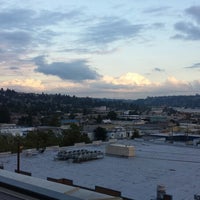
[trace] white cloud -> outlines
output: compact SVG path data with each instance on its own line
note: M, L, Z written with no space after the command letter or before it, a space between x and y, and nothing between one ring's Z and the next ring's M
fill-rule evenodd
M174 86L187 85L187 82L183 80L177 80L175 77L171 76L169 77L168 77L165 83L166 85L170 85L169 84Z
M116 78L110 76L106 76L102 79L107 83L111 83L115 85L121 85L142 86L150 85L151 83L150 81L143 76L139 74L135 73L129 73L131 72L127 73L121 76Z
M166 79L162 82L153 82L149 80L140 74L134 73L129 72L129 73L122 75L118 77L105 76L98 80L87 80L82 83L75 82L67 80L60 82L59 78L53 77L43 77L43 81L38 80L34 79L27 79L23 80L21 79L17 79L6 81L0 83L1 87L5 88L9 88L13 89L17 91L34 92L38 92L57 93L73 95L80 96L85 96L105 98L115 98L130 99L145 98L148 96L156 96L175 95L192 94L199 93L200 81L198 80L190 82L184 81L171 76Z
M177 78L170 76L172 77L167 77L166 79L161 82L153 82L149 80L143 76L139 74L133 73L128 73L117 78L116 78L108 76L103 77L102 81L100 82L93 83L90 87L90 88L87 92L91 91L94 96L95 94L95 89L106 96L107 97L111 97L115 96L117 98L145 98L148 96L153 96L178 95L189 94L200 93L199 88L200 82L198 81L189 82L182 80L178 80Z
M35 92L44 91L46 88L45 87L40 80L32 79L24 79L26 80L19 79L15 79L13 80L5 81L1 83L0 82L1 86L1 87L6 88L10 88L18 90L16 91L20 91L22 90L28 92L34 91Z

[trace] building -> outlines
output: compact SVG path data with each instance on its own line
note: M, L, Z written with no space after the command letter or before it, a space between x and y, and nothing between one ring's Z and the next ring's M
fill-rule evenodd
M127 137L127 133L125 128L123 127L116 127L109 132L108 133L108 138L111 139L122 139Z
M28 132L33 131L36 129L33 127L25 127L17 126L14 124L1 124L0 129L0 133L3 134L10 134L14 136L18 135L23 136L27 134Z
M68 180L58 182L53 179L46 180L25 175L4 170L0 170L0 198L8 200L41 200L39 199L48 200L50 199L55 200L88 200L88 199L92 200L99 199L104 200L108 199L113 200L123 200L120 192L113 190L105 188L99 187L95 187L95 190L90 190L72 185L73 183ZM105 194L106 193L114 194L113 195Z

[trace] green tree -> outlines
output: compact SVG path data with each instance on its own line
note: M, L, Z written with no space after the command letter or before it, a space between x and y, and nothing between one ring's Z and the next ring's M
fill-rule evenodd
M32 120L33 122L32 117L32 115L27 115L29 116L21 116L23 117L19 118L18 123L18 125L22 125L25 126L23 125L28 126L32 126Z
M133 135L132 135L131 139L137 138L141 137L140 136L138 129L134 129Z
M24 139L24 147L27 148L37 148L38 144L38 136L36 131L32 131L28 133L27 134Z
M57 115L53 115L50 120L49 122L49 126L53 126L58 127L60 126L60 117Z
M76 143L82 142L86 142L86 143L90 142L90 141L87 135L82 135L80 130L79 126L78 126L75 124L71 124L70 129L63 131L62 137L61 146L67 146L74 145Z
M105 141L107 138L107 133L106 129L101 127L97 127L94 131L94 136L95 140L100 140Z
M49 130L50 131L36 131L30 132L25 136L23 140L24 140L24 144L25 148L34 148L38 149L47 147L48 146L58 145L59 143L59 136L56 135L53 131Z
M0 123L9 123L10 121L10 113L7 107L3 106L0 106Z
M101 115L98 115L96 119L96 121L99 125L102 121L102 119Z
M0 152L12 151L11 150L11 146L13 146L14 140L14 136L10 135L12 134L8 134L6 135L0 135Z
M10 152L14 153L17 152L18 146L19 141L21 145L22 143L23 145L23 139L22 137L18 135L14 136L11 134L7 134L5 135L0 135L0 152L12 151Z
M107 118L111 119L112 120L116 120L117 118L117 113L115 111L111 111L107 114Z

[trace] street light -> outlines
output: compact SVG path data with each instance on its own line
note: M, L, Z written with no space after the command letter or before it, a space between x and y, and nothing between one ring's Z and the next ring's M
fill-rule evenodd
M18 138L17 145L17 171L15 172L20 173L20 155L21 151L23 148L24 147L20 144L20 140Z

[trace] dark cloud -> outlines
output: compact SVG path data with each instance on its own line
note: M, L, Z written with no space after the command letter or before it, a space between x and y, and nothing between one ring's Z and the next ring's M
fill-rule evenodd
M58 41L53 39L67 32L63 30L65 25L58 29L54 27L64 22L66 23L74 23L78 21L82 12L79 10L72 10L70 9L64 12L51 11L45 10L35 11L31 9L23 9L19 8L15 9L6 9L0 9L0 41L2 48L0 52L6 54L10 56L10 60L14 59L13 54L11 57L11 53L15 54L15 57L20 57L23 53L23 56L28 53L30 49L33 51L48 47L49 48Z
M200 40L200 26L195 26L194 24L190 23L183 22L179 22L177 23L176 23L174 27L175 27L176 30L180 32L180 34L175 34L177 35L173 36L174 39L178 39L193 40Z
M12 9L14 10L9 10L1 11L0 14L0 27L5 29L7 28L11 29L27 27L28 24L27 24L35 13L35 12L31 10L19 9ZM31 24L29 24L29 27L31 27Z
M0 29L4 32L0 34L0 40L2 44L6 43L11 44L13 39L13 45L17 44L21 50L31 49L36 50L36 48L48 48L52 45L56 45L55 51L63 49L64 45L59 43L58 37L62 37L64 41L65 38L72 39L68 44L65 45L65 49L71 50L75 52L88 53L94 53L99 54L113 51L114 47L111 50L107 45L117 41L131 39L137 36L143 28L144 26L140 24L132 24L127 20L114 17L107 17L99 19L95 18L91 19L90 20L93 25L96 20L100 20L95 25L88 27L87 25L89 16L84 15L80 9L70 9L64 12L51 11L45 10L36 11L31 9L24 9L18 8L16 9L4 9L0 10ZM82 29L84 33L79 32L71 33L74 29L70 29L71 25L73 28L75 25ZM73 39L71 38L79 37L81 39ZM21 38L18 36L21 31ZM71 44L75 44L76 48ZM83 21L87 19L87 21Z
M153 71L158 72L164 72L165 70L157 67L153 69Z
M106 45L114 42L120 40L124 40L136 37L142 29L144 25L138 24L131 24L128 20L109 17L111 18L105 18L100 22L95 25L88 28L85 33L83 37L83 42L92 44L93 45Z
M171 8L167 6L162 6L164 7L160 7L154 8L156 7L152 8L151 8L144 10L144 13L151 13L156 14L162 12L167 12L165 11Z
M51 46L49 45L54 45L55 43L54 37L55 39L58 36L60 36L60 33L50 30L46 29L48 30L42 30L38 32L35 32L34 35L33 41L33 45L37 47L39 44L39 46L43 45L44 48L46 46L48 48Z
M19 68L20 67L12 66L11 67L7 67L11 70L18 70Z
M187 67L184 68L193 69L200 69L200 63L196 63L191 66Z
M47 75L54 75L59 77L64 80L70 80L76 82L80 82L86 80L93 80L98 79L101 77L100 76L95 70L91 69L86 60L77 60L69 62L54 62L50 64L46 63L44 58L45 57L41 56L34 59L33 60L37 66L37 67L35 70L35 71L40 72Z
M72 20L74 24L75 20L77 23L77 19L80 19L81 14L80 10L74 10L63 13L61 12L54 12L45 10L39 13L41 14L36 18L34 20L35 24L39 26L48 25L56 24L61 22L62 21L71 22Z
M0 49L0 54L6 53L5 52L5 50L4 49Z
M185 10L186 13L190 15L195 19L198 24L200 24L200 6L193 6Z
M0 11L0 27L3 28L15 29L16 28L21 29L32 30L32 29L49 25L54 25L64 20L70 20L75 19L80 15L80 11L76 10L74 10L67 12L63 13L59 12L55 12L44 10L37 12L30 9L14 9L10 10Z
M155 23L151 25L155 28L161 28L165 27L165 24L163 23Z
M172 37L174 39L192 40L200 40L200 6L193 6L191 7L190 7L185 10L185 14L192 17L195 21L187 22L183 21L177 22L174 26L175 30L179 31L177 32L180 32Z
M1 31L0 34L0 40L1 44L6 44L7 46L7 48L11 49L20 48L18 47L22 48L28 44L30 43L32 38L30 34L24 31L11 31L13 32L7 31Z

